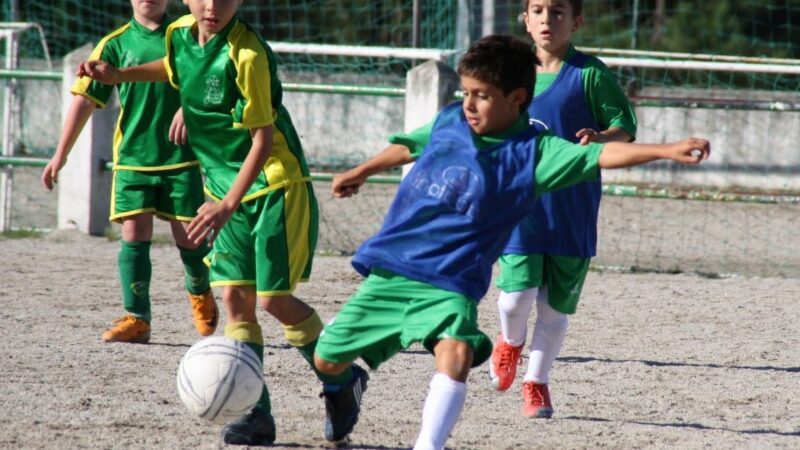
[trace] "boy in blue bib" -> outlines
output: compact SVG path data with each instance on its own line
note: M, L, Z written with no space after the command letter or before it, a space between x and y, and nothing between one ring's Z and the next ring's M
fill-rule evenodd
M341 198L354 194L369 175L412 161L417 162L399 187L381 230L359 248L352 260L356 270L367 278L360 288L324 330L316 347L315 362L318 371L331 374L352 372L352 361L359 357L372 369L417 341L435 356L435 370L423 411L422 424L415 449L442 449L464 406L468 371L489 359L493 343L478 327L477 304L489 288L492 264L499 258L515 226L535 208L536 196L600 177L600 168L628 167L663 158L694 164L708 157L709 143L702 138L661 145L619 143L576 145L531 126L526 110L531 101L537 58L527 44L510 36L488 36L475 43L457 65L464 94L464 102L443 108L431 125L405 136L395 136L392 144L376 157L334 179L333 194ZM366 382L345 384L345 391L333 389L326 396L336 414L339 433L348 434L359 417L361 395L366 388Z

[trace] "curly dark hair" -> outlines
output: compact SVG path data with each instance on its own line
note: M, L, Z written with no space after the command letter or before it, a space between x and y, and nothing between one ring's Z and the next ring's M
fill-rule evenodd
M458 65L458 75L467 76L498 87L507 95L515 89L524 88L527 92L527 98L520 110L526 110L531 101L535 82L538 59L529 43L515 37L506 35L491 35L478 40L471 46Z

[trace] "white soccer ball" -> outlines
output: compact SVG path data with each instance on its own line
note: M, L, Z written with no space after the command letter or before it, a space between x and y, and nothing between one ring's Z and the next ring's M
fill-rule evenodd
M177 385L180 398L192 413L202 418L221 423L227 423L245 414L255 406L261 394L264 384L262 365L255 352L244 343L221 336L217 336L204 339L193 345L182 358L177 373Z

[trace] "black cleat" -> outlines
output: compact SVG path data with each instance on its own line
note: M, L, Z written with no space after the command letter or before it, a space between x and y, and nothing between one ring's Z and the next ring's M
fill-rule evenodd
M325 437L328 441L345 444L348 436L358 421L362 396L367 387L368 375L366 371L354 363L352 367L354 378L338 392L323 392L319 397L324 397L326 410Z
M274 420L271 414L262 410L258 406L243 416L224 426L220 431L220 435L224 443L237 445L260 446L267 446L273 444L276 438L276 429Z

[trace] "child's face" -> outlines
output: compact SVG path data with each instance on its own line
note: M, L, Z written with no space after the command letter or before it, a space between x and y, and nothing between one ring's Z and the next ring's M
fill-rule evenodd
M134 12L134 16L138 19L143 19L149 21L156 21L160 19L164 16L169 0L131 0L131 5Z
M522 88L517 89L505 95L501 88L465 75L460 76L464 97L462 107L470 127L475 133L480 135L505 131L511 127L519 119L520 107L524 100L527 92Z
M571 3L567 0L529 0L527 11L523 12L523 17L526 27L537 47L549 52L556 52L569 45L572 34L578 29L582 22L582 16L574 17Z
M234 16L242 0L183 0L183 3L189 7L191 13L195 18L197 22L199 31L204 34L216 34L226 26Z

